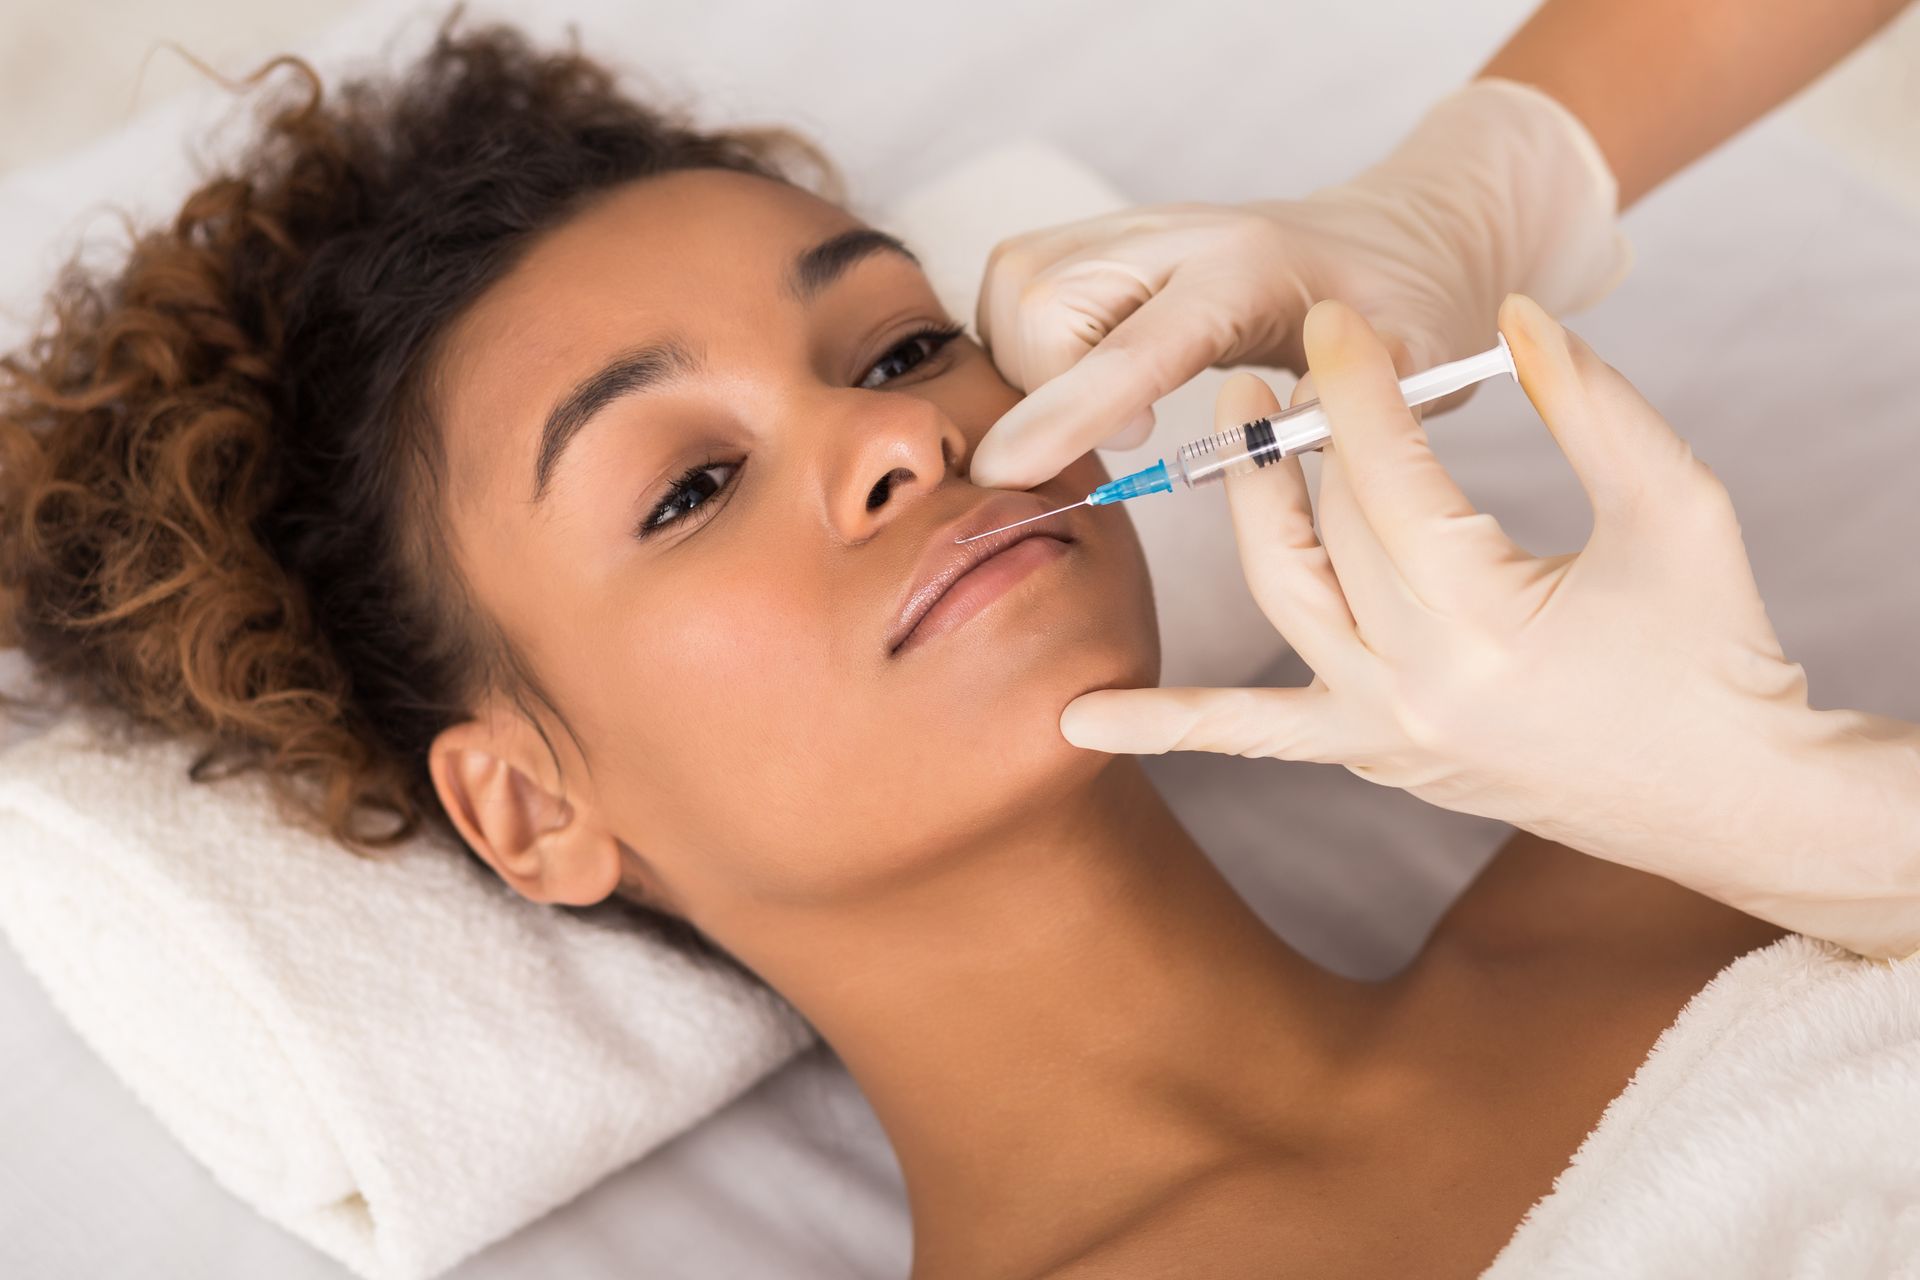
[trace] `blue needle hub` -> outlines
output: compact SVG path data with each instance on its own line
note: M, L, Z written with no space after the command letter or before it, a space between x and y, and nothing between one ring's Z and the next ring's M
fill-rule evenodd
M1163 459L1138 472L1118 478L1096 488L1086 501L1091 505L1107 505L1155 493L1170 492L1172 487L1166 463Z

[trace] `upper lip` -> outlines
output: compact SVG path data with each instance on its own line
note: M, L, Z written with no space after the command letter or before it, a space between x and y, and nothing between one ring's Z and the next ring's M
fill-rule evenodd
M1029 537L1046 536L1070 543L1075 539L1057 524L1042 521L1003 531L962 544L957 541L1052 510L1055 505L1040 495L1027 492L1004 492L935 528L918 562L898 612L898 621L888 639L889 653L896 652L955 581L981 563Z

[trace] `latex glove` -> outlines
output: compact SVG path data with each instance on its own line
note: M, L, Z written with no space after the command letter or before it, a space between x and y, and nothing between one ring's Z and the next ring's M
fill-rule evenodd
M1578 309L1605 295L1625 273L1631 256L1616 224L1617 184L1594 142L1572 113L1538 90L1503 80L1480 80L1440 100L1393 154L1353 181L1297 200L1226 206L1183 204L1136 209L1028 233L1001 243L989 261L978 304L977 327L1005 378L1032 393L991 428L977 447L970 474L975 484L1030 489L1094 446L1128 448L1143 443L1153 424L1150 405L1211 365L1247 364L1302 369L1298 324L1316 298L1341 297L1398 338L1409 371L1491 346L1498 301L1509 291L1529 292L1557 312Z
M1388 355L1360 315L1335 302L1316 305L1305 324L1308 362L1331 425L1315 515L1297 462L1227 481L1243 567L1258 603L1316 674L1305 689L1097 691L1066 707L1060 729L1073 744L1115 753L1194 749L1333 763L1451 809L1505 820L1554 841L1668 877L1763 918L1878 956L1920 949L1920 728L1857 712L1810 710L1802 667L1786 659L1760 599L1726 489L1633 387L1528 299L1512 297L1498 313L1525 391L1572 464L1595 510L1592 534L1580 553L1539 559L1511 543L1491 516L1477 512L1430 452L1425 433L1400 401ZM1266 386L1247 374L1222 388L1218 421L1235 424L1278 407Z

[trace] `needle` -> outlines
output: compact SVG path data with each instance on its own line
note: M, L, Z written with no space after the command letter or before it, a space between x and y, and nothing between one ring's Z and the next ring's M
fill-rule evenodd
M1092 503L1090 498L1068 506L1060 508L1004 526L965 538L956 539L956 544L962 544L1000 532L1053 516Z

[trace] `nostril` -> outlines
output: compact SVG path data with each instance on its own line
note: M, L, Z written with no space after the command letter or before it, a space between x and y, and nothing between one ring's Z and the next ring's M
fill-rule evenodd
M876 510L888 500L892 484L899 480L912 479L912 472L904 468L896 468L882 477L870 491L866 501L866 510L871 511Z

